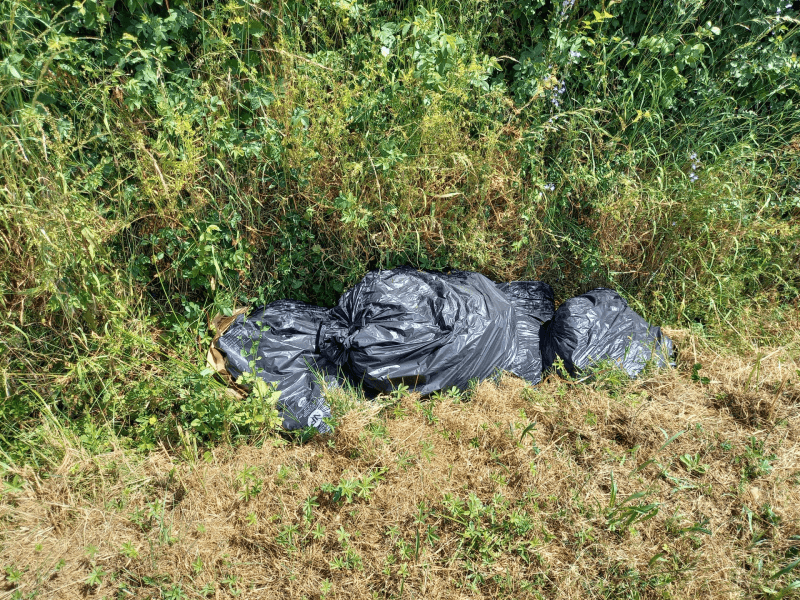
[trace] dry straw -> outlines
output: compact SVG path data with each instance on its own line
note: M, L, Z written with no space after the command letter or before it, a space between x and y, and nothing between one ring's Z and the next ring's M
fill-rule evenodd
M40 598L201 598L419 598L764 597L793 581L792 572L769 579L789 563L800 547L800 413L796 354L785 348L760 349L747 356L718 355L684 330L669 331L680 343L679 367L626 383L608 378L572 385L553 376L534 389L511 377L478 385L471 396L450 395L428 401L411 396L360 406L344 417L336 433L300 446L268 440L262 447L214 448L203 457L179 458L165 451L144 457L120 450L92 458L69 444L62 466L46 478L25 471L3 494L1 564L7 569L1 600L37 591Z

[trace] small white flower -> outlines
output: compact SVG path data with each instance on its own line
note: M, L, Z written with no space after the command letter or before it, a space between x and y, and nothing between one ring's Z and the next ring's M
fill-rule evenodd
M388 57L391 52L391 51L388 47L382 46L381 49L381 53L384 57Z

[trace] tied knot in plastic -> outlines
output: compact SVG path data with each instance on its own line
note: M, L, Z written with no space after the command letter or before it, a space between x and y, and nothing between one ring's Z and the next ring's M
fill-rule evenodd
M354 343L354 339L357 332L342 324L334 321L330 323L321 332L319 345L320 353L326 358L338 366L344 365L347 361L349 352Z

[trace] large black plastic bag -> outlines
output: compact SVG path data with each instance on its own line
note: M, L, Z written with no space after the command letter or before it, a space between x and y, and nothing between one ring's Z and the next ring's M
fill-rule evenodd
M263 381L276 383L276 389L281 392L277 407L283 419L283 427L289 431L310 426L323 433L331 430L322 419L330 416L330 411L325 401L320 384L322 380L333 386L340 383L337 367L318 353L319 334L328 320L328 309L294 300L281 300L256 309L245 315L240 315L217 341L216 346L225 355L227 370L235 380L243 373L254 371Z
M669 365L673 349L672 341L662 333L659 327L649 325L643 318L630 308L625 300L613 290L599 288L568 300L558 308L551 321L542 328L541 337L543 366L545 370L549 369L558 357L562 358L567 371L572 374L589 369L597 362L610 359L616 362L632 377L638 375L650 359L658 366L664 367Z
M322 354L346 370L353 379L378 392L389 392L402 384L422 394L452 387L465 388L470 380L490 377L497 369L508 370L517 354L516 315L513 306L492 282L478 273L455 271L445 274L402 268L371 272L340 298L338 305L331 310L331 323L323 332Z
M518 376L534 384L541 380L542 368L542 361L540 347L540 329L542 324L551 319L555 311L553 290L548 284L538 281L519 281L508 283L497 284L497 288L503 293L516 310L517 316L517 330L518 352L508 370Z

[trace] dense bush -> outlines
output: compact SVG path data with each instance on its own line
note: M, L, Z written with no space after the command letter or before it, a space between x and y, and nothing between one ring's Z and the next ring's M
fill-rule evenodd
M723 329L758 305L781 311L796 306L800 276L800 209L798 14L786 0L641 2L511 1L402 3L350 0L299 2L160 0L3 0L0 12L0 248L3 322L1 435L10 448L35 433L45 410L70 419L80 428L101 426L145 445L188 435L202 441L229 435L235 417L197 417L197 400L223 393L213 379L198 372L211 314L287 296L329 305L370 267L472 268L496 279L541 278L552 284L561 299L601 284L615 286L653 320Z

